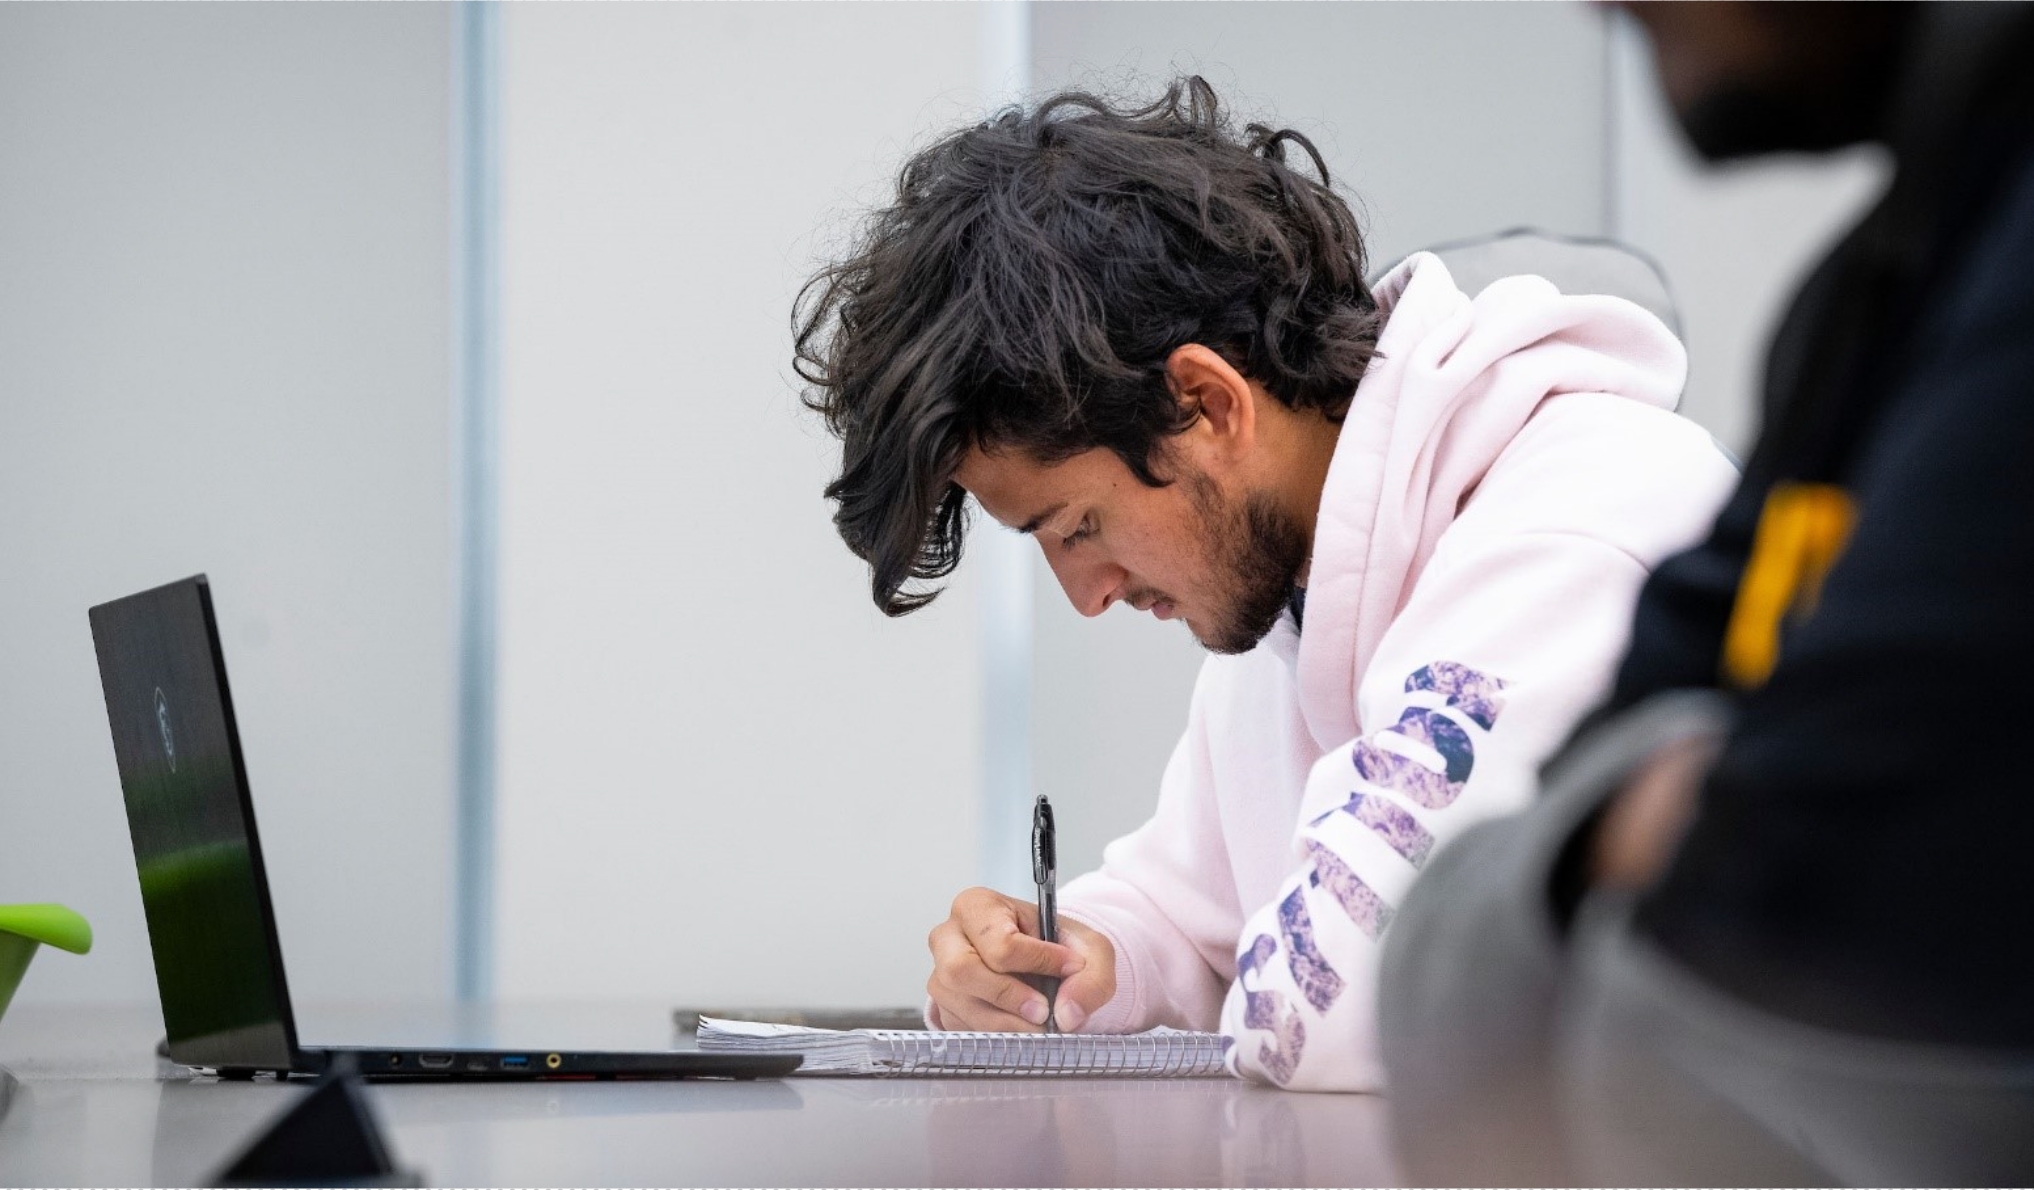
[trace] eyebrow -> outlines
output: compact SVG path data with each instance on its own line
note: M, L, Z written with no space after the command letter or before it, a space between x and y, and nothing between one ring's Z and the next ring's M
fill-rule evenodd
M1067 501L1060 501L1036 514L1015 530L1019 534L1029 535L1035 533L1047 522L1059 516L1067 507Z

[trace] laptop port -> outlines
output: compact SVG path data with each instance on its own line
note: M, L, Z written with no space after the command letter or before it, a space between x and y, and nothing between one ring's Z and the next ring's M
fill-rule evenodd
M419 1055L418 1062L422 1067L430 1069L443 1069L451 1067L453 1063L453 1057L448 1053L435 1053L427 1052Z
M500 1066L509 1069L516 1069L527 1068L531 1062L527 1055L507 1055L500 1058Z
M552 1053L546 1056L545 1063L546 1067L553 1070L558 1069L562 1063L561 1055L557 1053Z

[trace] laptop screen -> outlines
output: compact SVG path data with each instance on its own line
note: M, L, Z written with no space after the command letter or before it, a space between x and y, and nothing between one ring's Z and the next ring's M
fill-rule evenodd
M289 1070L296 1038L207 581L198 576L92 608L90 619L135 855L171 1058L192 1066Z

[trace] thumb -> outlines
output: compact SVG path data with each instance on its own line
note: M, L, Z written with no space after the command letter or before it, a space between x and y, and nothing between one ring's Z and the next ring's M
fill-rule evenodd
M1085 964L1073 974L1063 978L1054 1001L1055 1021L1063 1031L1072 1032L1079 1030L1088 1020L1115 996L1116 982L1113 949L1103 940L1099 953L1089 945L1078 947Z

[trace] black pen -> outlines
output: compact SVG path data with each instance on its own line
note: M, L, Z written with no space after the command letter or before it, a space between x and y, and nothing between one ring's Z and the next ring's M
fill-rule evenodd
M1053 814L1046 796L1041 793L1035 803L1032 842L1032 854L1039 920L1039 937L1047 943L1058 943L1058 934L1056 916L1056 844ZM1041 977L1041 989L1048 998L1048 1011L1044 1024L1045 1032L1058 1033L1055 1012L1055 1000L1060 981L1056 976Z

